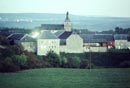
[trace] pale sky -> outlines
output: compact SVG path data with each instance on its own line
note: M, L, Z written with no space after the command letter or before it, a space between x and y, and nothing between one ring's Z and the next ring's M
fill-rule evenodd
M78 15L91 16L106 16L123 17L130 17L130 0L0 0L0 13L66 13L66 11L68 11L72 14Z

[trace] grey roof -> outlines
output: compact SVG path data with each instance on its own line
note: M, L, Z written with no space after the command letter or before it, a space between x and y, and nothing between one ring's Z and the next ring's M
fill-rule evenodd
M127 40L128 35L126 34L115 34L114 37L115 40Z
M15 34L11 34L8 38L8 39L19 40L23 37L24 37L25 34L17 33Z
M58 37L65 32L61 30L62 31L58 31L54 33L57 37Z
M58 37L61 39L67 39L72 33L73 32L68 32L66 31Z
M8 39L17 40L19 40L23 42L28 42L35 41L35 39L34 39L28 35L26 34L16 33L18 34L13 34L8 37Z
M42 32L38 38L41 39L58 39L56 35L55 35L49 31L46 31Z
M21 41L24 42L35 42L36 40L28 35L25 35L22 39L21 37Z
M48 30L63 30L64 28L64 24L41 24L41 29L42 29L45 30L43 29Z
M103 42L110 42L114 41L113 35L105 34L79 34L83 39L85 43L89 42L94 43L100 42L98 43Z

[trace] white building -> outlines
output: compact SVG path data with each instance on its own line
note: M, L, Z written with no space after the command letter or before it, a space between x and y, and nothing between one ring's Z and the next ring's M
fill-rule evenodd
M89 51L94 52L107 52L108 48L113 48L114 46L114 42L113 35L107 34L80 34L80 35L83 39L84 43L83 44L84 52L91 52Z
M115 44L115 48L118 49L127 49L128 47L128 40L127 39L128 35L124 34L117 34L115 35L114 36Z
M59 36L60 40L60 52L71 53L82 53L83 51L83 40L79 35L75 33L69 32L65 31L67 32L65 32Z
M59 54L59 49L60 39L58 39L55 35L48 31L43 31L45 32L41 33L37 40L37 55L48 55L46 54L50 51L56 52L55 53Z
M26 50L30 52L36 52L36 40L27 34L15 33L16 34L12 34L7 38L15 44L22 45L25 51Z

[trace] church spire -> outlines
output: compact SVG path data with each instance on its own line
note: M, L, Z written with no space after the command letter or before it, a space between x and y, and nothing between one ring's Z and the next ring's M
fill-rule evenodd
M67 10L66 17L65 21L70 21L69 16L69 12Z
M69 12L67 10L66 17L66 18L64 22L64 27L65 31L71 31L72 27L71 20L70 22L69 16Z

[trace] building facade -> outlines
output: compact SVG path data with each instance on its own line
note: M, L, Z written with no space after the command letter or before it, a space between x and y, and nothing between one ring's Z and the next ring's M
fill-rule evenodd
M37 42L37 55L47 55L49 51L50 52L51 51L56 53L59 54L59 49L60 41L55 35L48 31L43 31L45 32L41 33L42 34L38 37Z
M60 40L60 52L71 53L83 53L83 40L78 34L71 32L65 31L67 32L65 32L59 36Z

